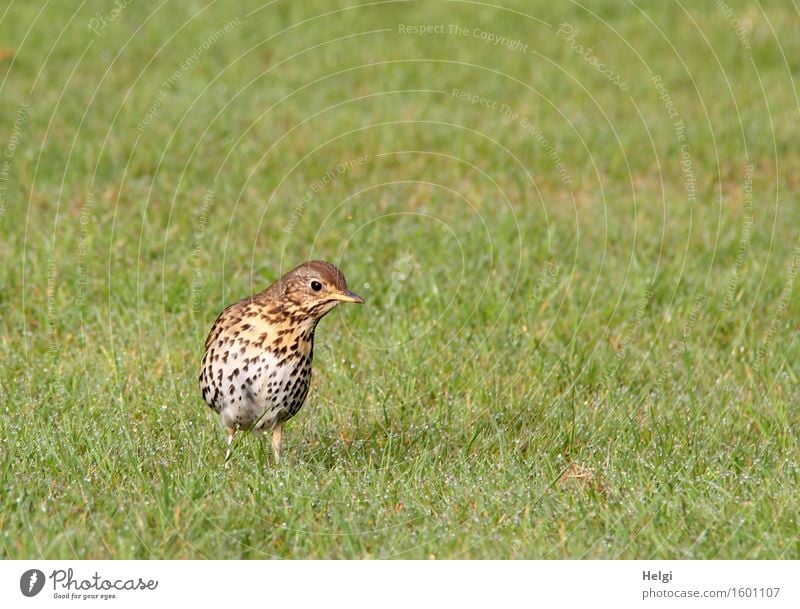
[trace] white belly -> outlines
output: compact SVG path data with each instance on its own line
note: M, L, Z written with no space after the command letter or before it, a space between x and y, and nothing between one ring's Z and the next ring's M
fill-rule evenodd
M251 361L247 363L247 370L240 362L229 362L223 374L224 390L224 401L221 413L224 426L245 430L267 431L271 430L287 406L285 392L286 385L291 385L293 366L285 364L279 367L277 358L269 353L261 353L255 362ZM233 375L232 381L228 380L229 375Z
M225 382L222 422L225 426L240 429L252 429L256 431L270 431L279 420L286 420L295 414L300 408L305 400L311 378L311 365L303 366L301 361L297 359L278 364L278 359L270 353L259 353L256 359L252 358L248 361L246 370L241 361L239 366L227 366L230 371L222 376Z

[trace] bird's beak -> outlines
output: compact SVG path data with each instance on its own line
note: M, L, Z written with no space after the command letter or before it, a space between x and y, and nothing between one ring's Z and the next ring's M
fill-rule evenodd
M344 292L330 294L330 298L338 301L351 303L362 304L364 303L364 299L356 294L348 290Z

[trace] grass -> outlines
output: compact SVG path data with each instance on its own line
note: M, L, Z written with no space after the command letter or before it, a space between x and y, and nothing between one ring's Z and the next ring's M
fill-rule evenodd
M502 8L463 2L352 4L290 3L131 4L113 15L113 4L0 4L0 235L0 472L1 558L800 558L798 336L800 247L798 78L800 50L792 4L730 2L689 8L677 3L505 4ZM262 288L299 262L316 256L339 264L367 305L342 308L321 322L317 335L314 384L304 410L286 427L282 464L274 467L268 443L255 436L238 438L231 469L223 470L224 433L200 397L195 381L205 333L223 305ZM400 33L400 25L460 25L468 35ZM529 45L493 45L483 32ZM594 61L621 78L627 91L600 72Z

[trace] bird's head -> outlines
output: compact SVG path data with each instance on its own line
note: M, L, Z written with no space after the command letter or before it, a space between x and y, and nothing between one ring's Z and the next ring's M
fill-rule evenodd
M282 305L314 320L318 320L342 302L361 304L365 300L356 294L348 290L344 274L335 266L323 261L310 261L302 264L285 274L275 285Z

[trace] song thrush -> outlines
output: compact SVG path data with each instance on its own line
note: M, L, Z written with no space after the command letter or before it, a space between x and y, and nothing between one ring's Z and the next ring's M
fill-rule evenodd
M364 303L363 299L347 289L345 277L337 267L323 261L308 261L293 269L265 290L226 307L215 321L206 340L199 379L200 388L206 403L219 414L228 434L225 462L230 458L233 439L237 430L271 431L275 461L279 461L283 424L301 409L307 395L311 377L314 333L319 320L341 302Z

